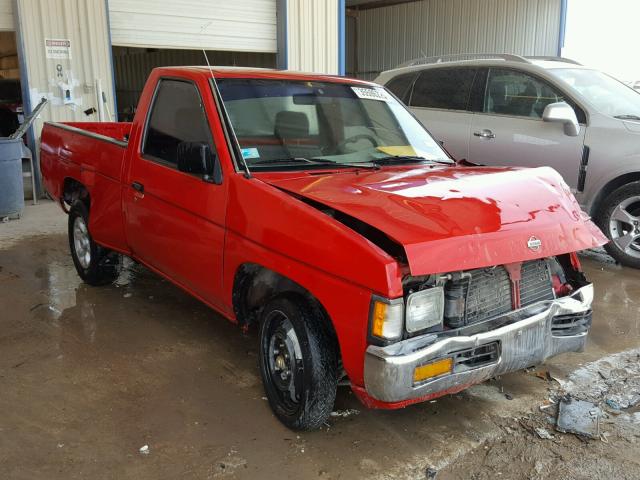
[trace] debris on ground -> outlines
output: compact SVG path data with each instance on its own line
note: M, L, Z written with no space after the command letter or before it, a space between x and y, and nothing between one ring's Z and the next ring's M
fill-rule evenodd
M338 417L347 418L354 415L359 415L360 411L356 409L347 409L343 410L339 410L333 411L330 413L331 417Z
M549 398L549 399L545 401L542 405L539 406L540 411L544 411L548 409L556 406L556 402L553 399Z
M144 455L148 455L150 452L149 446L147 445L143 445L139 450L140 454Z
M535 427L537 428L534 428L535 433L537 434L539 438L547 440L550 440L554 438L552 434L550 434L548 430L544 428L540 427Z
M602 416L602 411L596 404L586 401L577 399L567 396L560 401L558 408L558 413L556 426L556 430L563 433L571 433L593 439L600 439L600 419Z
M437 470L433 467L431 466L426 468L426 479L428 480L432 480L436 479L437 474Z
M533 368L525 370L527 374L532 375L542 380L549 382L557 381L550 373L547 369L542 370Z
M621 410L621 406L614 400L609 398L605 402L607 406L614 410Z
M625 410L640 404L640 349L637 348L602 358L573 372L566 381L560 383L564 391L571 394L575 398L580 398L596 403L604 402L610 408L614 410Z

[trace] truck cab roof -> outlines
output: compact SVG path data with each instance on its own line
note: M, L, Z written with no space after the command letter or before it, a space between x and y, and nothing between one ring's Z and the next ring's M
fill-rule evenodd
M261 68L242 67L212 66L179 66L175 67L159 67L153 70L158 71L161 75L174 76L181 76L188 72L189 76L209 78L212 73L217 78L252 78L282 80L305 81L318 81L342 83L365 85L373 87L378 85L372 82L333 75L304 72L285 70L280 70Z

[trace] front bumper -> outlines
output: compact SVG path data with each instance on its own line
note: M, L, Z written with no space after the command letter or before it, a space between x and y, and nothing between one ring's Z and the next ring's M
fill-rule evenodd
M591 306L593 298L593 287L590 283L566 297L537 303L488 321L454 330L412 338L384 347L371 345L366 350L364 372L365 389L368 395L382 402L400 402L425 397L436 396L440 392L454 391L499 375L529 367L561 353L583 350L591 323ZM453 372L418 383L414 383L413 375L416 367L444 358L453 358Z

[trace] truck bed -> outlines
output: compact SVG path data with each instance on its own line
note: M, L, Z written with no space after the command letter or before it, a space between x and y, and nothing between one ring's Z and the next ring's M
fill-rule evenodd
M91 204L95 206L94 212L100 212L100 223L94 218L90 218L90 227L97 237L103 239L104 245L117 250L127 251L122 214L122 181L131 123L107 122L85 122L61 123L47 122L44 126L41 139L41 168L45 188L56 201L63 202L63 190L67 179L78 179L91 193Z

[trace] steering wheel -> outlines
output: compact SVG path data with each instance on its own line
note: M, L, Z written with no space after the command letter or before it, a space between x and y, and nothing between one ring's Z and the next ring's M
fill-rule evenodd
M379 145L378 141L372 136L368 134L357 134L350 137L346 138L335 146L335 151L340 152L344 152L346 145L350 143L354 143L360 140L366 140L370 142L374 147L378 147Z

